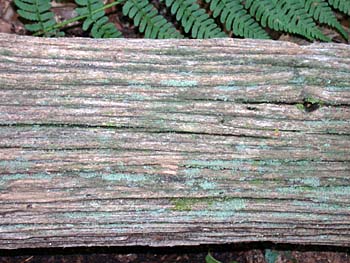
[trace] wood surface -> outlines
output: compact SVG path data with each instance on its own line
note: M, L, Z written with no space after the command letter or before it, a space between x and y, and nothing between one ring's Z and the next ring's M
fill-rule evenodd
M89 246L127 246L138 245L161 246L213 244L260 241L320 245L350 246L350 45L313 43L304 47L285 42L229 39L201 40L161 40L131 39L98 40L75 38L48 39L0 34L0 249Z

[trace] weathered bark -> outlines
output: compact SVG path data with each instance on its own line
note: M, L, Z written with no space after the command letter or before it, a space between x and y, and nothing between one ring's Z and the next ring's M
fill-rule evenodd
M222 39L218 40L131 40L47 39L0 34L0 248L136 245L166 246L253 241L350 246L350 47L345 45L317 44L306 46L270 41Z

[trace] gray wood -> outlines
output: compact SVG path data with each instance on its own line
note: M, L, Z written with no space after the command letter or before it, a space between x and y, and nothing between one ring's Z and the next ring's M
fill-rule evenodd
M273 41L224 39L208 40L134 40L128 39L98 40L74 38L47 39L0 34L0 249L43 247L151 245L156 246L188 245L256 241L321 245L350 246L350 46L337 44L314 44L305 46Z

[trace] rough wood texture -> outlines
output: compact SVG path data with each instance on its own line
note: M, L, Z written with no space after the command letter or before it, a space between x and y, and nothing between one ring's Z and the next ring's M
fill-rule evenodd
M129 40L45 39L0 34L0 248L136 245L164 246L253 241L350 246L350 46L318 43L307 46L268 41L223 39L217 40Z

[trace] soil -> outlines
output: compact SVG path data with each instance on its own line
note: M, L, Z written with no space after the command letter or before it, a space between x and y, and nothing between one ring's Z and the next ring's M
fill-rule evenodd
M247 244L212 246L183 247L163 248L138 247L118 248L77 248L55 249L32 249L8 251L0 251L0 263L74 263L98 263L102 262L107 263L179 263L206 263L205 258L209 253L217 260L223 263L350 263L350 248L332 247L310 247L306 246L278 245L259 243L249 243Z

